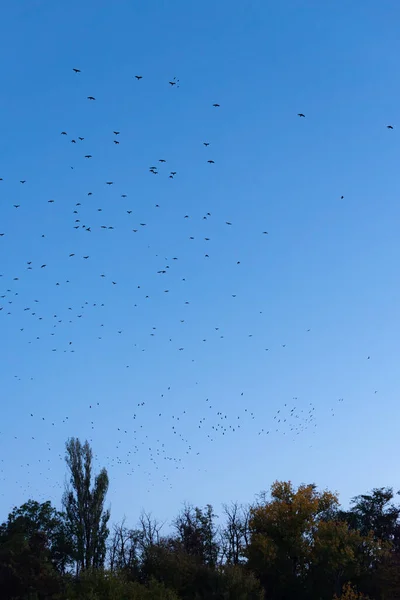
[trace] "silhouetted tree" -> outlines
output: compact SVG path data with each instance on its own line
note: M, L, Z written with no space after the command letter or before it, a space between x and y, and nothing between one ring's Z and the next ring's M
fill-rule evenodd
M217 529L214 522L216 516L213 512L212 506L208 505L203 509L186 504L174 522L174 526L177 533L177 538L182 545L186 553L192 556L196 556L202 563L212 568L216 566L218 559L220 549L217 540Z
M143 537L142 532L138 529L129 529L125 524L125 517L122 522L113 526L113 531L109 545L109 564L111 572L118 571L126 571L133 580L139 579L140 575L140 563L143 545Z
M66 515L74 545L77 573L86 569L99 568L104 565L106 553L106 542L109 531L107 526L110 516L109 510L105 510L104 505L109 483L107 472L104 467L95 478L92 486L92 451L87 441L83 444L76 438L70 438L66 444L66 460L70 473L70 484L63 495L63 503Z
M65 515L54 508L49 501L42 503L32 500L30 500L20 507L15 507L8 517L7 522L2 525L0 529L2 535L9 539L14 536L21 536L27 540L31 539L36 535L40 535L43 539L45 548L52 563L59 573L63 574L72 562L72 555L73 551L72 542L65 520Z
M249 523L250 513L248 508L240 505L236 502L232 502L230 505L224 504L223 509L226 521L221 533L221 544L223 551L223 558L229 564L238 565L245 560L245 552L248 545L250 536L249 531Z
M345 514L350 525L360 531L362 535L366 535L370 532L373 532L374 537L384 541L397 542L399 537L399 528L398 521L400 514L400 507L393 505L394 494L392 488L374 488L370 494L359 495L352 499L350 511Z
M25 598L43 599L60 590L61 582L61 576L71 560L71 547L67 537L62 514L57 512L52 506L50 502L40 503L31 500L18 508L14 508L8 517L7 521L0 526L0 596L2 600L10 599Z

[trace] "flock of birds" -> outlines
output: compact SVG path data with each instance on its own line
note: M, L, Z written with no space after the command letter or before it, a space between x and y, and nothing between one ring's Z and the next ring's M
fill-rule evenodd
M128 235L140 240L139 256L152 255L149 264L159 266L148 270L148 280L136 282L132 309L138 309L156 297L174 295L174 315L170 332L155 322L148 322L147 339L132 340L131 346L138 352L153 352L152 339L161 337L169 351L184 354L190 364L197 361L196 345L227 338L230 345L235 342L219 323L210 323L203 337L190 341L189 348L182 340L180 329L191 319L190 308L193 300L185 290L185 284L194 274L181 272L177 265L185 258L171 253L168 257L153 249L152 237L141 235L153 226L153 221L137 218L137 202L130 199L130 194L110 178L100 184L117 193L106 198L89 187L72 201L68 209L68 219L64 221L65 203L60 203L55 195L42 200L53 213L34 227L24 260L12 273L6 268L0 274L0 321L2 328L9 319L22 343L31 347L33 352L44 356L48 353L79 353L82 339L77 327L83 332L83 338L94 343L133 335L125 332L128 315L121 315L119 328L107 322L114 309L109 291L115 289L115 301L119 302L120 270L98 253L99 235L103 235L101 243L106 248L112 246L122 252ZM269 423L260 423L256 410L244 392L240 392L229 414L220 408L218 399L203 398L196 412L189 408L172 410L166 400L174 393L170 384L160 389L159 401L145 399L135 404L129 422L125 421L114 431L115 444L107 456L100 456L100 462L109 468L112 478L114 469L131 477L140 471L147 477L150 492L159 480L172 488L169 466L179 471L188 468L188 458L201 455L201 445L225 438L230 442L234 437L252 425L255 436L283 435L294 439L304 433L310 434L317 427L316 408L312 403L303 403L296 397L292 398L273 414ZM59 484L54 479L54 446L45 439L48 428L66 428L56 436L76 435L71 429L72 418L66 414L61 419L53 414L50 406L45 415L34 408L24 416L31 420L31 442L45 442L51 457L39 459L39 467L30 460L20 463L21 472L15 475L23 493L28 494L39 488L35 477L40 477L40 489L44 480L48 489L59 490ZM233 230L236 224L228 216L216 222L213 210L204 209L202 213L182 212L176 225L185 244L196 244L196 260L212 261L212 231ZM70 246L68 251L61 250L67 263L68 279L58 276L57 241L53 237L52 248L39 246L52 236L53 221L58 222L55 212L61 204L63 234ZM108 410L98 400L89 398L79 422L85 422L89 438L95 446L97 415ZM73 137L63 129L54 134L83 151L78 156L85 161L95 161L96 149L90 147L90 136L85 132ZM174 180L179 176L178 166L169 167L168 156L156 157L148 167L149 175ZM29 202L29 180L23 177L14 183L23 187L18 200L13 202L14 224L24 220L24 210ZM85 270L86 297L77 302L83 278L74 279L76 260L89 267ZM217 163L210 153L213 144L207 140L199 140L198 145L204 147L204 162L211 166ZM9 232L0 219L0 253L7 258L7 241ZM99 285L110 286L105 298L88 299L90 288L97 289ZM18 444L25 440L24 434L4 432L0 426L0 440L8 435ZM110 132L110 140L117 148L124 136L122 131L115 129ZM145 428L150 419L162 423L155 434ZM233 289L226 292L226 301L234 303L240 290ZM148 214L152 219L161 209L162 200L157 200ZM268 230L258 225L254 235L267 240ZM283 349L288 345L283 339L278 347L263 347L263 353ZM162 428L174 438L171 451L167 439L162 438ZM126 369L135 369L135 354L122 367ZM232 268L241 268L240 255L232 258ZM26 377L18 372L11 374L17 382L25 382ZM6 481L3 457L0 463L0 480ZM175 77L168 82L171 88L179 88L180 80ZM33 259L30 249L36 256L48 253L44 260ZM64 291L57 297L49 289L60 288ZM142 75L134 75L138 85L143 85ZM56 452L57 460L64 460L63 450ZM0 187L1 207L9 200L3 196ZM7 175L1 172L0 184L7 182ZM210 103L210 109L220 109L220 103ZM82 77L81 69L73 68L74 75ZM88 95L87 102L96 102L96 96ZM257 333L249 332L247 338L257 337ZM311 329L306 328L303 333L309 336ZM298 117L304 119L305 113L298 113ZM69 295L68 289L73 287L74 293ZM28 380L35 381L33 374Z

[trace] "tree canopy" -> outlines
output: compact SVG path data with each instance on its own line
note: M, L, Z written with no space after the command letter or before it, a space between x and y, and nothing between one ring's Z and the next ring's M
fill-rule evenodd
M110 511L105 507L109 482L106 470L102 468L96 476L92 471L93 454L88 442L81 443L79 439L71 438L66 443L66 463L70 477L61 503L64 510L59 512L49 501L41 503L32 499L13 509L0 527L0 597L9 600L285 600L394 600L400 597L400 512L392 487L378 488L353 498L348 509L341 508L338 495L328 490L319 490L315 484L306 484L296 487L289 481L276 481L271 485L269 493L263 492L250 504L243 506L235 502L223 505L220 516L210 504L201 507L185 503L170 524L163 523L144 511L134 527L129 526L125 519L109 528Z

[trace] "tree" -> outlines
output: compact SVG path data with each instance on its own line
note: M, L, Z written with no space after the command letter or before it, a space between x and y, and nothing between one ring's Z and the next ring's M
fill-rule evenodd
M157 519L152 517L151 513L145 512L147 511L142 511L139 520L139 528L141 544L143 552L147 547L159 544L161 538L160 533L165 523L160 523Z
M249 542L249 522L250 514L248 509L240 505L236 502L232 502L230 505L224 504L223 509L226 519L226 523L221 532L221 536L222 540L221 544L223 551L223 557L227 564L238 565L244 560L244 554Z
M83 570L103 567L106 554L106 542L109 531L107 526L110 516L110 511L104 509L104 505L109 483L107 472L104 467L95 478L92 486L92 451L87 441L83 444L76 438L70 438L66 444L66 462L70 472L70 483L63 496L63 503L71 534L74 544L76 567L77 573Z
M62 515L55 510L48 501L43 504L30 500L19 508L15 508L9 515L7 521L0 526L0 587L2 599L21 598L33 598L38 599L47 598L49 594L58 592L60 588L60 577L69 561L68 544L66 540L64 525Z
M326 515L339 503L336 495L329 492L317 492L315 485L301 485L296 491L290 482L275 482L271 487L271 499L269 500L263 495L259 504L251 509L250 524L251 539L247 552L249 568L255 572L266 590L268 598L278 599L290 597L304 597L307 589L306 580L310 565L313 536L319 521L326 519Z
M154 579L164 584L167 588L175 591L181 600L261 600L263 596L261 587L254 575L241 567L228 565L217 568L210 567L201 562L197 556L186 552L178 540L171 538L164 538L159 545L154 545L147 555L142 569L146 574L148 582Z
M329 491L318 492L315 485L302 485L296 491L290 482L277 482L272 486L270 501L264 495L261 502L252 509L250 521L251 540L248 550L248 567L258 575L266 591L267 597L273 600L294 597L298 600L304 598L316 598L320 600L330 600L341 593L343 585L350 581L364 594L374 591L373 597L379 597L377 568L385 559L388 548L387 542L377 539L373 531L350 527L347 521L340 517L339 505L337 496Z
M375 488L368 494L358 495L351 500L351 507L349 511L340 511L339 515L349 526L353 530L358 531L364 536L372 536L380 550L372 556L368 563L369 569L364 571L364 575L362 585L372 597L383 594L390 598L400 598L400 576L399 572L400 560L400 527L399 522L400 508L393 503L394 496L393 489L389 487Z
M125 525L125 517L122 522L114 525L112 537L109 546L109 564L111 572L118 571L125 571L129 574L130 578L135 580L139 578L140 564L140 558L143 540L142 531L130 529Z
M84 571L77 580L69 582L64 596L65 600L179 600L173 591L167 589L161 582L151 581L146 586L137 582L132 582L127 579L124 573L115 573L99 570Z
M334 600L369 600L368 596L366 596L362 593L357 590L355 586L350 584L352 583L348 582L343 585L341 594L338 597L335 593Z
M399 526L398 521L400 514L400 507L396 506L392 503L394 497L393 488L387 488L374 488L370 494L359 495L352 499L351 505L351 510L347 513L343 513L350 525L359 530L363 535L367 535L371 530L375 538L384 541L396 542L399 537Z
M199 559L201 563L215 568L218 560L219 550L219 546L217 542L217 529L214 522L216 516L213 512L212 506L208 505L203 509L189 505L185 505L183 509L174 522L174 526L178 536L177 539L182 545L185 552L191 556L195 556Z
M339 520L319 521L314 536L309 566L308 587L310 595L323 599L330 600L334 592L338 597L341 593L347 598L343 591L343 586L350 581L357 584L359 588L365 591L371 589L371 580L375 579L375 566L384 555L385 550L380 543L375 539L372 531L365 535L359 530L349 528L345 522Z
M33 500L29 500L20 507L15 507L12 512L8 515L8 521L1 526L0 530L4 538L8 539L19 536L29 542L34 536L41 535L44 546L53 565L59 573L64 573L69 564L72 562L72 541L69 535L65 521L65 515L54 508L49 501L42 503Z

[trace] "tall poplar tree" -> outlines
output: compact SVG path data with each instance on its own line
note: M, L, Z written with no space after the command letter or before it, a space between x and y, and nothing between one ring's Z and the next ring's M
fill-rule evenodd
M83 446L78 438L70 438L66 444L66 462L70 472L70 480L63 497L63 504L74 545L77 574L83 570L103 567L106 554L106 542L109 532L107 525L110 517L110 511L104 508L105 500L109 484L108 474L104 467L95 478L92 486L92 465L93 455L90 445L86 440Z

